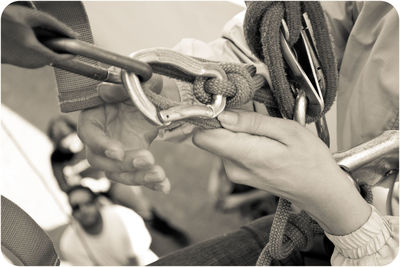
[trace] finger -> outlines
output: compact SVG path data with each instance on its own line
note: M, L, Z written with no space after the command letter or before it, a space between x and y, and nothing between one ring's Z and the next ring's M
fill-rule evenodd
M31 44L31 46L30 46L32 50L46 59L47 59L48 63L47 64L55 63L64 61L69 60L75 57L74 55L70 54L59 54L48 48L41 43L37 40L34 40Z
M297 134L302 128L297 122L290 120L286 120L263 115L253 112L237 112L225 111L219 115L218 118L224 128L237 132L241 132L250 134L264 136L275 140L280 142L284 144L288 144L293 142L293 136Z
M106 135L104 127L105 127L104 107L100 106L92 109L88 109L81 112L79 116L78 125L78 135L82 141L82 142L86 144L93 153L97 154L106 155L108 158L117 160L122 161L125 155L124 147L120 141L112 139Z
M118 84L104 83L100 83L97 88L100 98L106 103L118 103L123 102L129 99L129 95L123 85ZM162 89L163 85L163 81L160 75L153 74L152 78L142 84L142 89L148 89L156 93L160 93Z
M154 164L155 164L155 160L153 156L150 151L146 150L139 150L134 152L130 152L122 161L111 159L104 155L100 154L93 153L90 148L87 147L86 152L86 156L91 166L105 171L112 172L130 172L134 171L147 170L151 169Z
M150 169L145 171L127 172L120 173L116 172L106 172L106 176L110 179L115 181L121 183L128 185L142 185L146 186L151 189L168 193L170 189L170 182L166 176L164 171L161 166L155 165Z
M250 159L250 163L254 157L262 156L266 160L271 157L276 157L276 151L282 151L286 146L275 140L259 136L252 135L244 133L237 133L224 129L220 129L206 130L203 129L195 131L193 135L193 143L197 146L220 157L234 161L241 164L247 164Z
M153 165L150 169L131 172L106 172L107 177L113 180L124 184L131 185L142 185L158 183L163 182L166 178L164 170L158 165Z
M126 101L129 97L123 85L118 84L104 83L100 83L97 87L97 91L101 99L106 103L118 103Z
M38 60L42 62L41 65L43 65L53 63L59 61L68 60L72 59L75 55L67 54L59 54L48 48L38 41L38 40L31 29L28 29L28 31L25 31L22 41L23 46L27 47L31 52L33 56L37 58Z
M242 148L245 144L238 139L238 134L225 129L211 129L213 130L196 129L193 135L192 139L194 144L200 148L201 148L220 157L232 159L240 157L243 152Z
M29 23L31 27L38 27L49 30L53 32L56 32L71 38L76 38L80 35L71 28L64 23L52 16L44 12L43 12L36 10L31 10L32 14L32 15L27 18L27 22Z
M147 81L141 84L143 89L148 89L158 94L160 93L163 87L163 81L162 76L155 74L153 74L150 80Z

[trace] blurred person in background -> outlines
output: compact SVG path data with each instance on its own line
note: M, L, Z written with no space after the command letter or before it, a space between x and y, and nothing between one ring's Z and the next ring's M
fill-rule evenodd
M86 187L80 186L73 186L67 191L69 203L71 207L74 220L65 230L62 235L60 242L60 248L63 258L70 263L74 265L145 265L155 261L158 257L150 250L151 238L150 234L140 216L130 209L117 205L109 203L100 203L98 195Z
M181 246L186 246L190 244L190 239L183 231L174 226L159 214L143 193L141 187L137 186L129 186L113 182L105 178L105 173L98 169L91 167L86 158L84 146L78 137L76 124L63 115L55 118L49 122L48 129L48 135L54 145L54 150L51 155L51 164L54 175L62 191L68 192L71 187L83 184L92 188L93 190L100 191L102 195L107 197L113 202L131 209L141 216L148 226L162 234L171 238Z

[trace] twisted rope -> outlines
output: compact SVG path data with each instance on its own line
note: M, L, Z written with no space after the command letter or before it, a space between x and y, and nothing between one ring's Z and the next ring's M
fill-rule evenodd
M153 66L153 71L162 75L181 80L193 83L193 93L195 98L202 104L211 104L213 95L221 95L227 97L227 107L238 107L253 99L276 108L276 103L268 88L266 81L261 75L256 74L256 70L255 66L249 64L223 63L216 63L225 73L228 79L222 80L217 78L203 77L198 76L191 80L185 73L178 72L174 69L159 68ZM161 110L164 110L182 104L169 99L155 93L148 89L144 88L144 92L151 102ZM219 128L222 126L217 119L211 119L191 118L184 121L206 128ZM201 61L206 61L203 59L197 59Z
M268 66L272 83L271 93L276 101L280 113L287 118L294 118L295 96L291 89L291 84L296 85L296 81L289 80L286 71L286 67L281 50L280 41L280 30L282 18L286 21L289 32L289 45L293 46L299 38L302 25L301 18L303 13L307 11L313 30L317 53L321 62L321 67L324 74L325 91L323 96L325 103L323 113L327 112L333 103L336 95L336 89L337 73L335 60L328 30L320 3L316 2L280 2L258 1L256 2L248 2L244 25L245 38L252 52L256 55ZM322 231L318 224L312 220L304 211L299 214L291 214L290 202L284 199L280 199L271 229L268 242L262 251L257 261L256 265L271 265L273 259L280 260L286 258L295 250L302 248L308 248L312 246L314 234ZM313 114L311 110L307 110L307 122L312 122L320 118L321 114ZM279 115L276 109L267 106L270 113Z
M297 81L289 81L286 71L286 65L282 55L280 43L280 29L282 19L285 19L289 30L289 38L288 42L290 46L297 42L301 28L301 15L306 11L313 27L313 36L315 40L317 53L319 57L325 80L326 89L323 96L325 104L324 113L328 111L334 102L336 94L337 74L336 63L328 30L320 3L312 1L308 2L295 2L287 1L283 2L259 1L251 1L247 3L247 9L244 24L244 32L246 40L252 52L268 66L272 84L271 90L280 112L285 118L293 118L295 96L290 89L291 85ZM321 114L313 114L311 110L307 110L307 122L312 122L320 118Z
M225 71L228 79L226 81L215 78L210 79L205 77L196 77L196 78L193 84L193 89L194 95L198 100L204 104L210 104L212 101L212 96L219 94L227 97L227 107L237 107L243 105L253 98L254 92L254 85L252 76L256 73L256 68L251 65L244 67L242 65L231 63L222 63L218 65Z

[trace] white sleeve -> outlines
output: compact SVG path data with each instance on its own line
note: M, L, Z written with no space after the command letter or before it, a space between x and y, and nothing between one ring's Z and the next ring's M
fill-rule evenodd
M384 216L380 215L376 208L371 205L372 209L371 215L367 222L359 229L347 235L341 236L336 236L325 233L328 238L332 241L335 247L331 260L333 266L337 265L370 266L382 266L391 263L397 255L398 251L398 243L399 225L397 216Z
M136 213L133 210L120 206L115 207L115 212L117 212L120 217L123 224L126 230L126 237L128 256L137 257L141 255L149 250L152 239L150 234L146 227L142 218Z

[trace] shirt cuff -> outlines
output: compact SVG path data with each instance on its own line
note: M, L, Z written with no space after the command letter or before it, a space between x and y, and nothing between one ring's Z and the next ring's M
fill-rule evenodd
M347 235L341 236L336 236L325 232L325 234L332 242L337 250L341 254L346 258L357 259L370 255L377 253L380 249L384 247L387 242L391 237L390 231L391 228L389 222L382 216L378 212L374 206L370 205L372 209L371 215L365 224L355 231Z

